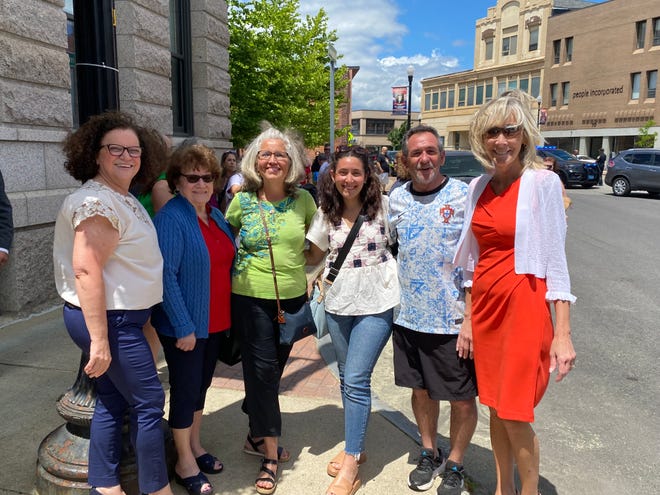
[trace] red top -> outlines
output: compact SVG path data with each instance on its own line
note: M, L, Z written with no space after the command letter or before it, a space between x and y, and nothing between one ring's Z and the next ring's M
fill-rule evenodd
M209 216L209 225L205 224L198 216L199 226L209 253L211 271L210 278L209 325L209 333L215 333L229 329L231 325L230 300L231 292L231 271L234 254L234 248L231 240Z

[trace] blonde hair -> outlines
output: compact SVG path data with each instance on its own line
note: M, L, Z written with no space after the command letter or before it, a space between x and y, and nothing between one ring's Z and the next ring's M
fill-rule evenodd
M485 135L487 130L493 127L501 126L508 118L513 117L516 124L522 126L522 144L520 158L524 170L528 168L545 168L536 153L536 146L544 143L539 129L533 107L537 104L535 99L528 94L520 90L513 90L504 93L499 97L490 101L479 109L471 121L469 135L471 150L487 171L492 172L494 168L485 145Z
M244 180L242 188L243 191L254 192L258 191L263 185L263 181L258 172L257 165L258 158L257 157L263 142L270 139L281 140L284 144L290 159L290 166L284 182L284 187L287 195L292 196L296 194L300 181L304 179L305 171L302 148L302 144L298 136L291 131L281 131L273 127L268 123L263 123L264 130L248 145L243 156L240 167L242 175Z

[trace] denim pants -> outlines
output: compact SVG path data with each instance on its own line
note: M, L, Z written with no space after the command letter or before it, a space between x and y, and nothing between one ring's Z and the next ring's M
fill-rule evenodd
M163 431L161 426L165 397L150 350L142 329L150 314L150 310L107 310L108 328L108 337L112 359L108 371L98 378L94 379L97 396L90 432L88 483L93 487L110 487L121 484L119 468L122 451L122 430L125 413L130 413L130 437L137 458L139 490L143 493L150 493L160 490L168 484ZM90 348L90 337L81 309L66 304L63 311L65 325L73 341L87 356Z
M356 456L364 451L365 436L371 409L371 378L376 362L391 334L392 328L393 310L389 309L383 313L372 315L346 316L326 313L328 328L336 355L340 380L340 387L345 419L345 453Z

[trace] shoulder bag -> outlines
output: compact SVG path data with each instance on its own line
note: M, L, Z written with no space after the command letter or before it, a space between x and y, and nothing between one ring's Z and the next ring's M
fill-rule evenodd
M271 240L268 229L262 205L259 199L258 204L268 246L277 304L277 320L279 324L280 336L279 340L280 344L290 346L301 339L317 332L309 301L306 301L296 313L287 313L281 309Z

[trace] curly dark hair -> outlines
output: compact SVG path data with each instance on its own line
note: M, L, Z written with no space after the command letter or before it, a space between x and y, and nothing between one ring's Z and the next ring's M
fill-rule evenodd
M330 222L334 225L341 223L344 206L344 200L336 188L331 176L335 171L338 163L342 158L351 157L358 158L362 163L365 176L365 181L359 197L362 207L362 212L368 221L374 220L382 208L382 191L379 179L374 173L372 168L369 164L369 154L363 147L353 146L333 154L328 171L322 175L318 187L319 205Z
M158 132L138 125L131 115L123 112L113 111L93 116L75 131L69 134L63 143L63 151L66 158L64 166L71 176L82 183L93 178L98 174L99 166L96 160L101 146L101 141L107 133L116 129L132 129L138 137L142 152L139 171L133 179L132 184L146 185L152 183L162 170L166 162L167 148L165 141Z

